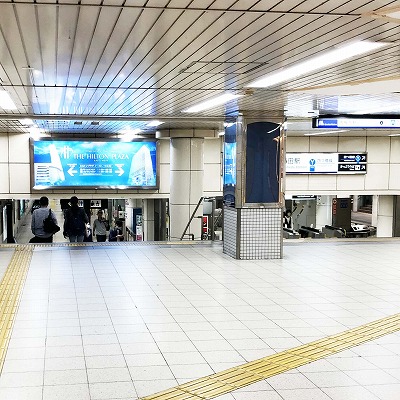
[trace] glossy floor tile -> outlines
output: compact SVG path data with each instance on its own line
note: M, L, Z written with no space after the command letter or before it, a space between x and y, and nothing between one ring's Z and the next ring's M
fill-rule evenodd
M394 240L367 240L354 242L328 241L285 243L283 260L241 261L225 256L219 244L179 245L157 244L72 247L56 246L38 247L34 250L0 381L0 399L58 400L75 399L132 400L260 358L307 343L398 313L400 306L400 270L397 264L400 254L399 242ZM222 399L397 399L400 392L400 333L394 333L217 397ZM0 248L0 270L5 270L13 254L11 248Z

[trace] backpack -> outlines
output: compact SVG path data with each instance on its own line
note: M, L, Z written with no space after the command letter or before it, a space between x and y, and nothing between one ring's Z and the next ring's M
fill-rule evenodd
M70 209L69 211L68 209L67 222L68 233L69 235L78 236L83 235L85 232L85 223L83 215L81 210L80 209L75 213Z

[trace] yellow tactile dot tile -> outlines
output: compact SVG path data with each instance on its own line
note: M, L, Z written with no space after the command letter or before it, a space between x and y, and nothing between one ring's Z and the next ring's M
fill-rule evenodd
M18 304L20 296L32 256L33 248L32 246L15 246L15 250L11 260L0 284L0 373L3 365L9 340L11 335L14 318L18 308Z

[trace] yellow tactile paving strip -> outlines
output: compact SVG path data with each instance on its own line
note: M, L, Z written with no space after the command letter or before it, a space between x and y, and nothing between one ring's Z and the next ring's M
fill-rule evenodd
M287 371L293 369L366 342L400 330L400 313L353 329L288 350L211 375L178 386L152 395L141 398L141 400L188 400L211 399Z
M34 247L26 245L23 246L17 245L11 260L0 284L0 372L1 372L4 362L16 313L18 308L20 297L29 267L31 260Z

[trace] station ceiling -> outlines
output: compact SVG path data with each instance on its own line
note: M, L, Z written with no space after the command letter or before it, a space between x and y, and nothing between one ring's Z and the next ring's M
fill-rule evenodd
M0 133L18 133L37 129L52 133L101 134L114 134L120 131L140 129L144 135L154 133L156 129L223 129L223 122L240 112L252 117L271 118L284 116L301 126L298 133L311 128L310 117L317 115L340 113L373 113L400 114L400 18L400 2L384 0L81 0L32 0L14 1L0 0L0 88L9 93L17 108L13 110L0 108ZM251 83L260 78L355 41L386 42L386 46L266 88L252 87ZM197 113L185 113L187 108L226 92L242 96L225 104ZM163 122L159 127L148 126L153 119Z

